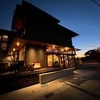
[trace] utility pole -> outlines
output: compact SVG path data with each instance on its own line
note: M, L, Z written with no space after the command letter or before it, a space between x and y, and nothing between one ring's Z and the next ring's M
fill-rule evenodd
M92 1L95 3L100 7L100 4L98 3L94 0Z

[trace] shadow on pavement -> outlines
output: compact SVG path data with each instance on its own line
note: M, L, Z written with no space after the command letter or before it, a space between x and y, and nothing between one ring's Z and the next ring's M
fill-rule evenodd
M95 69L100 68L99 66L94 66L90 65L92 66L88 65L87 66L85 65L80 65L82 66L77 66L77 69L82 70L97 70Z
M74 88L82 92L84 92L84 93L89 95L99 100L100 100L100 95L93 93L89 91L83 89L77 86L67 83L65 83L65 84Z
M98 73L89 78L89 80L93 80L100 81L100 73Z

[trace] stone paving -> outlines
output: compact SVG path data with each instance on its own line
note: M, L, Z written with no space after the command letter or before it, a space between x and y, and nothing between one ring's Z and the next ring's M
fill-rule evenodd
M100 100L99 97L100 99L100 72L96 70L98 69L94 67L94 71L93 69L91 70L84 70L84 67L81 68L83 69L76 70L72 76L72 74L56 80L48 83L46 84L40 85L42 84L38 84L21 89L11 92L10 92L6 94L0 95L0 100Z

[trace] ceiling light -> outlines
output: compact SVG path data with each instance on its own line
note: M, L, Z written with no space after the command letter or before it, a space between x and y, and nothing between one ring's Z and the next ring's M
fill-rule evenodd
M19 42L16 43L18 47L20 44Z
M55 48L54 44L53 46L53 50Z
M68 47L67 47L64 49L68 50Z

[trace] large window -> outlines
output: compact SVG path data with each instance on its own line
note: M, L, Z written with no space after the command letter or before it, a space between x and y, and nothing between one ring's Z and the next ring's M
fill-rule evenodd
M53 54L49 54L51 55L47 55L47 63L48 67L53 66L59 66L59 55Z
M65 48L63 47L59 48L61 47L57 47L53 46L55 47L48 47L46 51L47 55L47 65L48 67L53 66L53 67L58 66L62 67L63 68L70 68L74 66L74 60L73 56L75 56L72 54L75 54L75 50L74 52L71 48Z
M52 66L53 58L52 60L52 55L47 55L47 61L48 67Z

